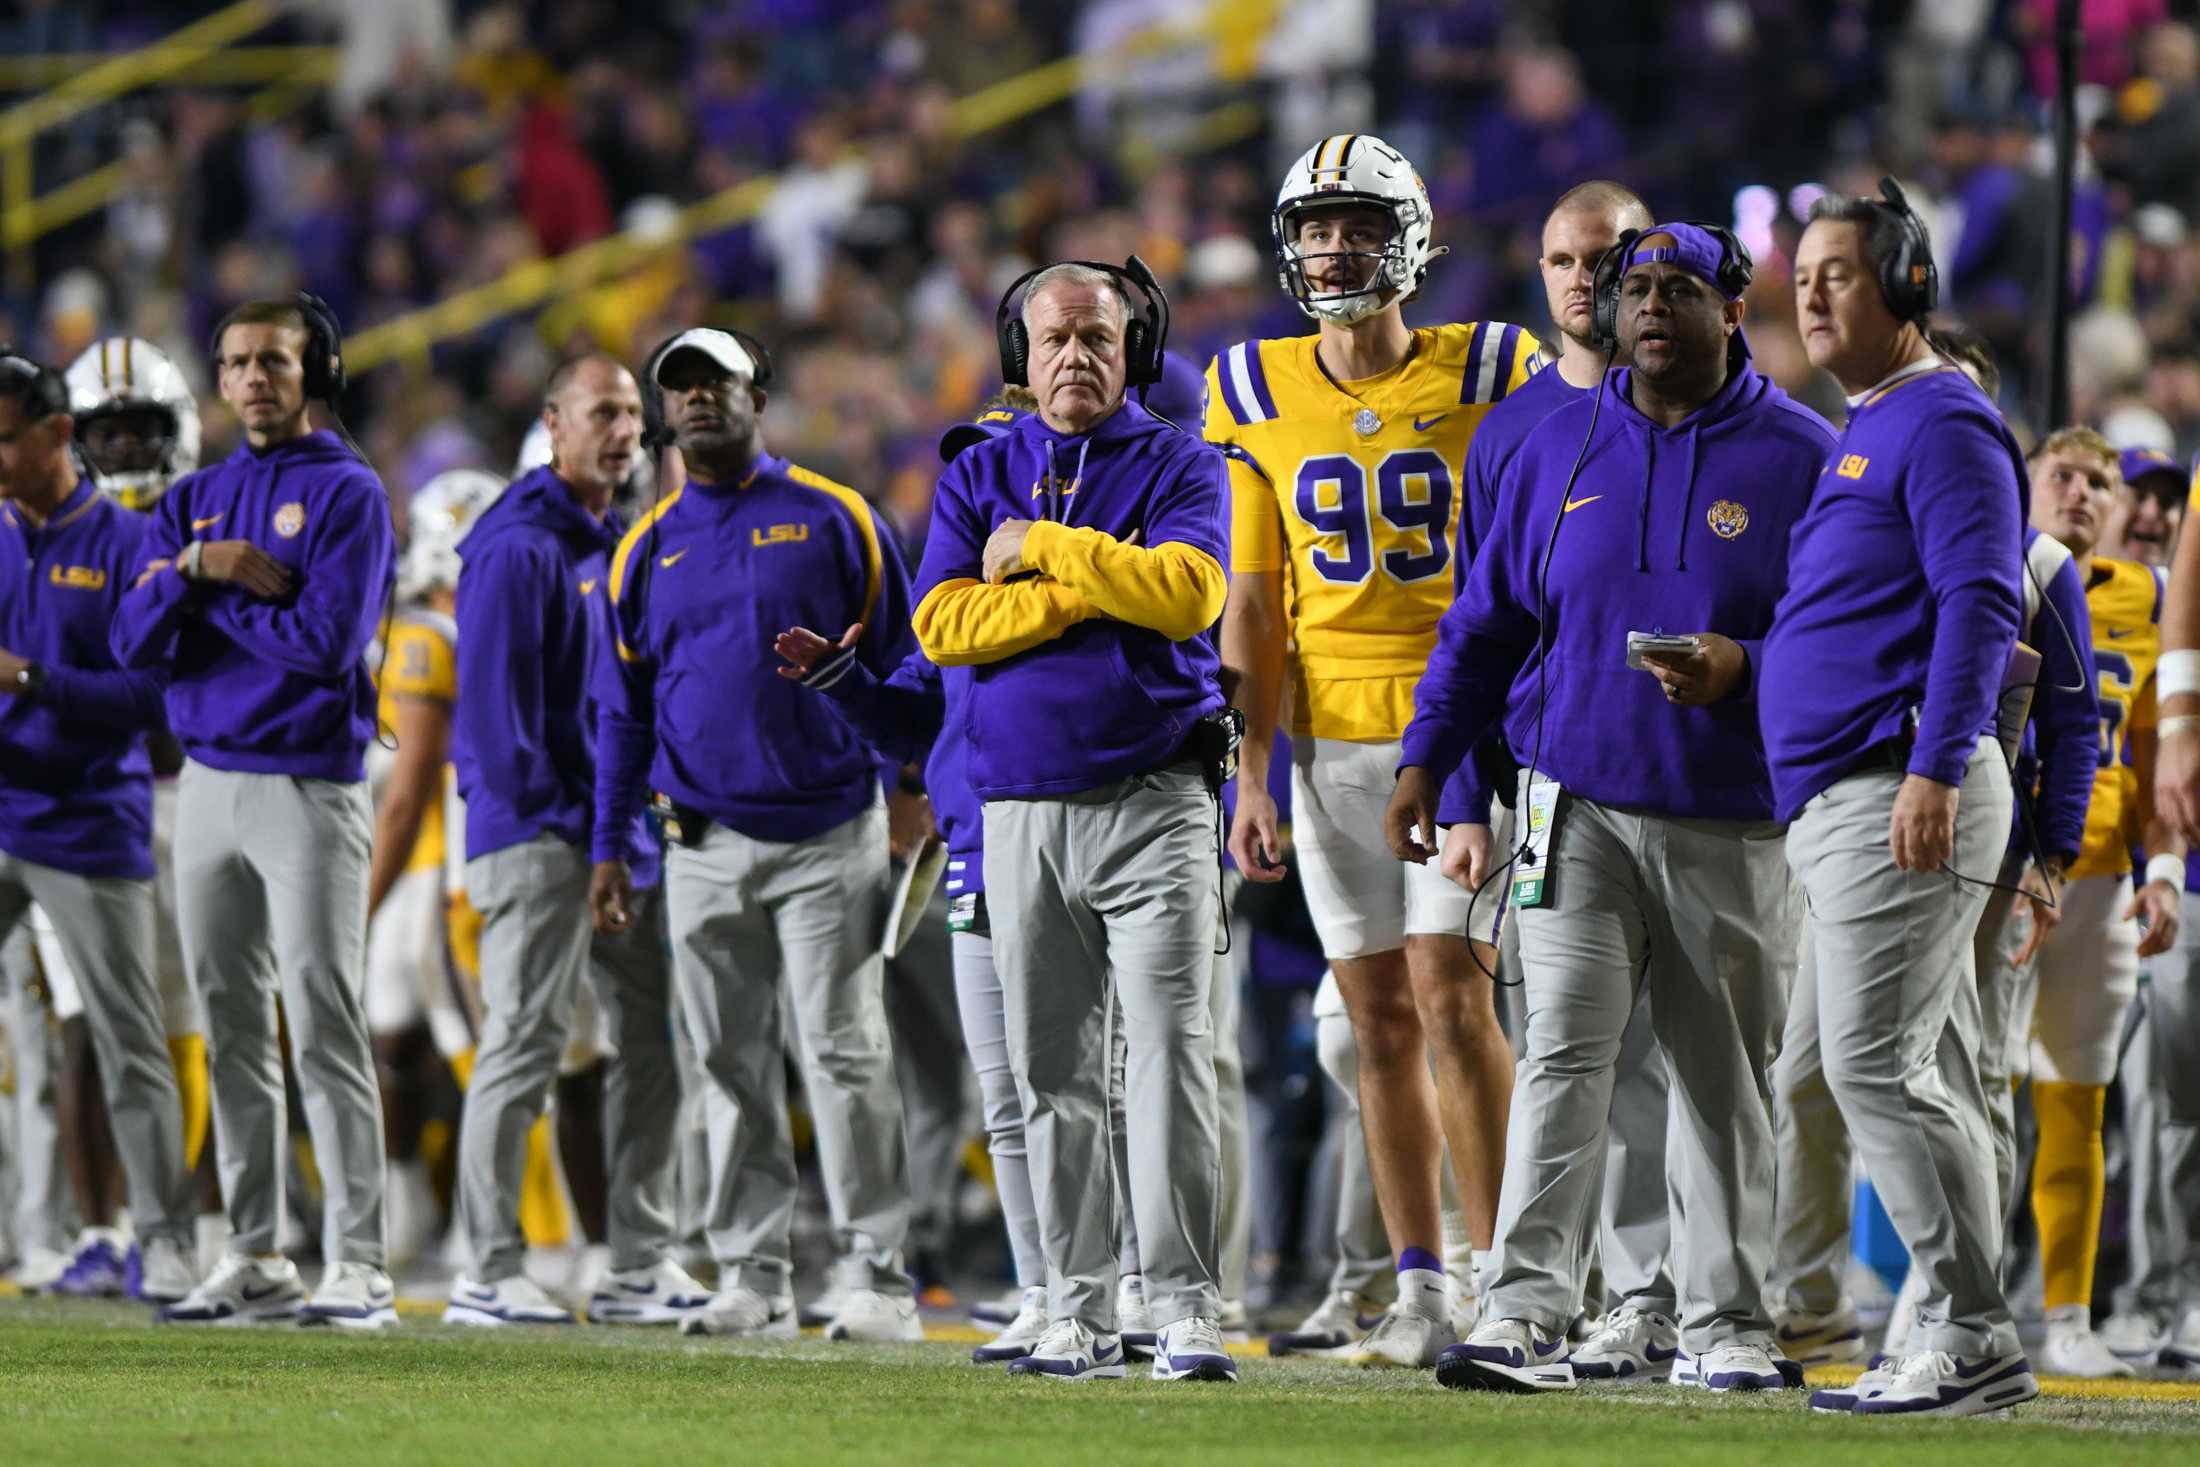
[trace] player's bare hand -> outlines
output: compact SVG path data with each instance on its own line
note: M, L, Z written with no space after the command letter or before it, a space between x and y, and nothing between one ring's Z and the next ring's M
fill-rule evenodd
M1487 824L1458 823L1447 828L1444 834L1440 868L1441 874L1471 894L1480 890L1490 871L1494 841L1491 829Z
M935 832L933 812L926 794L909 792L897 788L887 795L887 805L890 854L895 861L905 860L914 855Z
M2168 881L2149 881L2140 887L2122 914L2123 920L2139 920L2144 929L2137 951L2141 958L2162 954L2171 948L2178 934L2181 892Z
M200 552L197 580L229 583L252 595L268 599L278 599L288 594L292 578L288 568L247 539L204 542Z
M1239 870L1248 880L1259 883L1281 882L1288 870L1281 860L1282 848L1279 833L1279 812L1275 801L1265 789L1250 788L1241 779L1228 840L1229 854Z
M2155 806L2159 815L2189 844L2200 845L2200 729L2185 723L2158 735L2155 753Z
M597 931L609 934L624 933L632 924L632 890L629 869L622 860L596 862L592 872L589 895L590 912Z
M1696 633L1697 651L1679 656L1649 652L1641 654L1647 671L1661 683L1668 701L1678 706L1693 707L1710 705L1727 697L1737 688L1748 669L1747 657L1740 645L1731 639L1714 633Z
M859 622L848 627L837 643L829 643L820 635L798 625L777 635L774 640L774 649L786 664L777 669L780 676L793 680L804 678L837 652L851 649L863 633L863 625Z
M1423 766L1407 766L1398 772L1395 789L1383 816L1384 841L1400 861L1423 865L1437 854L1436 814L1439 786L1433 775Z
M0 649L0 695L15 695L19 689L19 676L30 664L28 660L9 650Z
M1021 519L1009 519L995 529L988 539L983 552L983 571L985 580L991 584L999 584L1025 569L1024 544L1033 521Z
M2036 866L2028 866L2019 882L2019 889L2023 893L2029 925L2026 937L2014 957L2014 965L2020 969L2029 964L2039 951L2048 935L2061 920L2061 913L2053 891L2060 883L2059 875L2050 875Z
M1906 871L1937 871L1952 857L1959 788L1913 773L1906 775L1894 801L1890 822L1890 843L1895 866Z

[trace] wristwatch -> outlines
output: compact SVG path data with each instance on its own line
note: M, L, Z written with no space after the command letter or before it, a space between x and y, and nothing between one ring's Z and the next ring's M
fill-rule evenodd
M46 681L45 671L40 665L27 663L15 675L16 692L20 695L34 695L43 689Z

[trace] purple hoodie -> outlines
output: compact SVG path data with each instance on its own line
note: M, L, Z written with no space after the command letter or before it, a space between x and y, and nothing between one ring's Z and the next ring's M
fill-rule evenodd
M1523 440L1502 486L1499 510L1462 594L1445 615L1403 744L1401 766L1422 766L1444 780L1499 717L1513 752L1585 799L1677 817L1734 820L1770 819L1773 796L1747 690L1708 708L1675 708L1651 674L1626 666L1626 634L1717 632L1741 642L1753 661L1785 582L1790 530L1804 510L1833 434L1827 425L1746 365L1710 401L1675 428L1662 428L1633 407L1627 370L1609 377L1592 439L1582 451L1599 398L1587 395L1550 413ZM1539 628L1537 610L1547 599L1548 631Z
M109 635L113 654L124 667L171 669L167 703L170 724L191 760L222 770L347 781L364 780L364 749L376 730L376 696L364 654L376 635L394 573L395 538L389 501L375 472L330 432L317 431L259 453L243 442L227 459L183 477L164 494L150 515L138 579L120 599ZM292 590L281 601L268 601L229 584L187 582L172 562L192 540L247 539L291 570Z

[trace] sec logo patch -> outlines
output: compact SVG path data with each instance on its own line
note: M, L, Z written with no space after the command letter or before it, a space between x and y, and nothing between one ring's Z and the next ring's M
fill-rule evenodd
M294 501L280 506L273 517L273 527L277 534L284 538L294 538L302 529L306 520L302 503Z
M1707 512L1707 522L1714 533L1724 539L1733 540L1742 534L1748 526L1748 512L1744 506L1730 500L1721 500L1714 503Z

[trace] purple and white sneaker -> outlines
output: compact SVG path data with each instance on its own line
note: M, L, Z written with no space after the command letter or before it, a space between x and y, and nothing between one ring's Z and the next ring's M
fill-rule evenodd
M1123 1345L1118 1334L1098 1334L1076 1319L1068 1319L1053 1324L1029 1354L1009 1362L1007 1374L1068 1382L1125 1378Z
M1664 1314L1625 1305L1604 1318L1587 1340L1570 1351L1570 1363L1577 1378L1628 1384L1666 1380L1678 1352L1678 1331L1674 1320Z
M1238 1378L1238 1364L1228 1355L1217 1320L1193 1317L1180 1320L1157 1331L1151 1373L1155 1381L1192 1380L1214 1382L1235 1382Z
M1501 1391L1524 1394L1576 1389L1577 1384L1564 1335L1553 1337L1531 1322L1518 1319L1485 1320L1465 1341L1445 1348L1437 1358L1436 1374L1439 1384L1452 1389Z
M1853 1415L1879 1417L1932 1415L1939 1416L1970 1416L2007 1408L2038 1397L2039 1385L2024 1354L1958 1356L1931 1350L1906 1357L1892 1373L1883 1388L1856 1401Z
M50 1294L79 1298L127 1297L131 1292L131 1272L137 1261L137 1247L115 1230L106 1228L87 1228L80 1236L68 1267L43 1291Z

